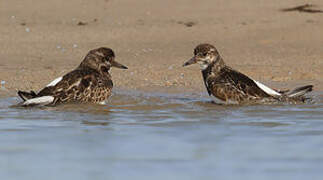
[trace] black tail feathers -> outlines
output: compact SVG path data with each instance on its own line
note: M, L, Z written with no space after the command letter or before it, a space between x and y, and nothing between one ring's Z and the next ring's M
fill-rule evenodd
M21 96L19 97L25 101L29 99L31 99L37 97L37 94L33 91L28 92L22 91L18 91L18 95Z
M305 95L307 93L312 91L313 89L313 85L307 85L305 86L299 87L295 89L294 90L287 93L286 95L289 97L297 97Z

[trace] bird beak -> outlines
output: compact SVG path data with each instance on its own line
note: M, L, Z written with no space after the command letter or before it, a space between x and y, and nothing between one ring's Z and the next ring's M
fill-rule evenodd
M183 64L183 67L193 64L197 63L197 60L195 56L193 57L189 60Z
M116 67L122 69L129 69L127 67L113 60L113 61L110 62L112 67Z

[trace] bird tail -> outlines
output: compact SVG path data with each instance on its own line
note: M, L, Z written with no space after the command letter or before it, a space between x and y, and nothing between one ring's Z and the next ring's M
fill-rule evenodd
M53 103L55 98L52 96L39 96L33 91L28 92L22 91L18 91L18 94L19 96L24 102L18 104L17 106L23 107L38 106L48 105L52 103Z
M24 101L37 97L37 94L33 91L28 92L22 91L18 91L18 94L20 98Z
M286 95L291 98L300 97L313 90L313 85L308 85L300 87L299 87L287 93Z
M29 99L20 104L20 106L26 107L37 106L44 106L49 105L53 103L55 98L52 96L39 96L41 97L37 97L30 99Z

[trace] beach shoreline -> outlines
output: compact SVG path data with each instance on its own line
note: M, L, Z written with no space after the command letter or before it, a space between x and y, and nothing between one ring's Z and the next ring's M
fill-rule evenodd
M322 13L315 14L294 12L282 12L278 9L304 4L305 1L295 0L264 2L254 4L255 0L248 0L243 2L229 1L221 1L217 2L209 0L198 3L194 1L166 1L153 3L147 0L136 2L129 0L121 1L106 1L84 2L80 0L74 0L67 2L62 0L45 2L28 0L23 2L7 2L1 7L0 26L0 80L7 91L0 90L1 96L12 96L19 90L39 90L57 77L61 76L77 67L89 50L103 46L112 48L116 54L116 60L130 68L126 70L111 69L111 73L114 84L117 89L142 91L147 92L186 93L206 92L198 66L183 68L182 64L192 56L194 47L201 43L209 43L215 45L227 64L245 74L273 88L286 89L292 89L298 86L310 84L314 85L314 91L323 91L323 59L322 42L323 28ZM312 1L319 7L323 8L323 3L319 1ZM37 8L33 6L34 2L38 4ZM169 8L168 3L174 4Z

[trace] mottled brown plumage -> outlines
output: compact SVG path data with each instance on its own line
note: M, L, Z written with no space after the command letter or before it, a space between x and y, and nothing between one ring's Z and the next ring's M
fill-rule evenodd
M217 103L226 104L258 103L287 102L304 102L307 98L303 95L312 90L313 85L310 85L298 88L291 92L287 91L284 92L271 89L260 83L237 71L226 65L216 49L213 45L207 44L199 44L194 50L194 57L188 61L182 66L198 63L201 67L203 79L207 90L210 96L213 95Z
M24 101L22 104L23 106L36 105L40 104L45 105L56 105L62 103L74 102L77 103L103 103L111 94L113 83L109 71L111 67L116 67L124 69L128 68L116 62L114 52L110 48L106 48L102 47L97 49L91 50L86 56L79 66L74 70L68 73L62 77L58 78L42 89L39 93L35 93L34 91L28 92L19 91L18 94Z

